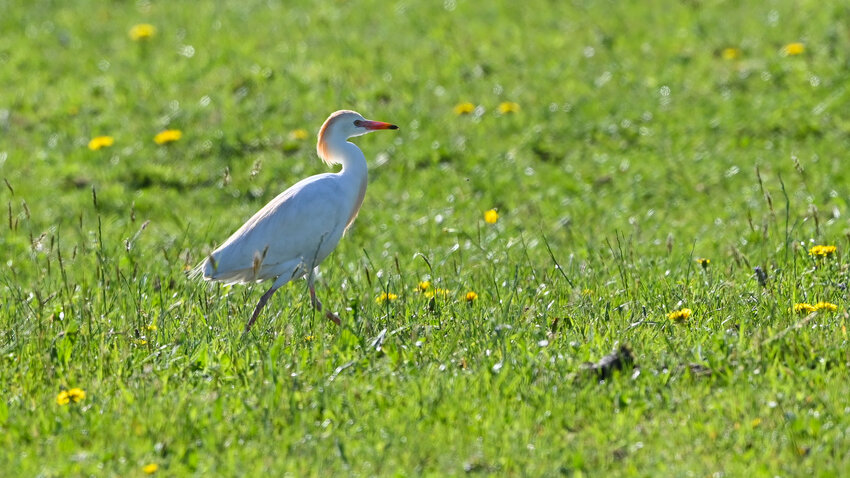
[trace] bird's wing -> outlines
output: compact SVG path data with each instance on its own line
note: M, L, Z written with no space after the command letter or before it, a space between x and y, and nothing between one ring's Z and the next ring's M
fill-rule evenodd
M272 278L287 272L293 273L294 264L304 263L305 272L317 264L332 251L341 237L352 206L346 204L335 174L322 174L302 180L279 195L260 210L213 252L204 265L204 276L209 279L242 282Z

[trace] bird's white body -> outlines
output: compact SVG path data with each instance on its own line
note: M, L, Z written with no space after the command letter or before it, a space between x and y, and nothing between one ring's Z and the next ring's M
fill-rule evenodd
M315 175L300 181L279 195L260 210L207 257L194 271L197 275L203 274L204 279L229 283L245 283L276 279L271 289L261 299L249 324L248 329L268 298L280 287L292 280L308 275L312 299L317 308L321 308L313 289L313 271L334 249L357 215L364 198L367 184L367 164L364 154L348 138L379 129L397 129L394 125L365 120L359 114L349 111L340 111L331 115L321 129L317 149L320 157L329 164L339 163L343 166L339 172Z
M233 283L245 283L273 279L281 277L290 280L301 277L323 261L334 249L343 235L354 207L359 208L360 204L355 204L360 190L365 190L366 176L360 181L347 171L313 176L300 181L279 195L259 211L212 253L204 263L203 275L205 279Z

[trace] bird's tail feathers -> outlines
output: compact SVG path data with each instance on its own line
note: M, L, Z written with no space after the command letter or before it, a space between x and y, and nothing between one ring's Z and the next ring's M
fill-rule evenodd
M199 278L208 281L221 282L227 285L242 283L261 282L269 277L258 278L256 268L247 268L223 271L219 269L215 257L210 255L193 268L187 274L188 278L193 279Z
M195 279L204 276L204 271L207 261L206 259L188 271L187 276L190 279Z
M208 280L213 280L217 268L217 264L215 259L211 254L203 260L188 272L188 276L190 279L201 278Z

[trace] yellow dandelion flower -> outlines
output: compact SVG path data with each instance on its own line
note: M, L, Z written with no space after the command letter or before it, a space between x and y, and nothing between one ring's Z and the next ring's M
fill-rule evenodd
M430 290L425 292L426 297L431 298L433 298L437 296L444 297L448 296L451 292L449 290L440 288L435 288L437 289Z
M63 390L57 395L56 400L57 404L60 405L65 405L69 403L70 402L70 398L67 391Z
M133 339L133 343L137 345L145 345L149 342L147 340L143 339Z
M86 392L79 388L73 388L67 391L68 398L75 403L76 403L86 398Z
M515 113L520 110L520 105L515 102L503 102L499 105L498 109L501 114L506 114Z
M384 292L379 296L376 298L376 302L380 304L381 304L387 301L393 301L397 299L398 298L397 294Z
M62 405L66 405L72 402L77 403L86 398L86 392L79 388L72 388L68 390L63 390L57 395L56 400L57 404Z
M485 222L490 224L494 224L498 221L499 217L499 216L498 212L494 209L493 209L486 211L484 214L484 218Z
M473 113L475 109L475 105L470 102L463 102L456 105L453 110L456 115L464 115Z
M93 151L96 151L106 147L112 146L114 143L114 138L110 136L98 136L93 138L92 138L88 144L88 148Z
M309 132L303 128L299 128L294 130L290 132L290 137L294 140L299 140L297 141L305 140L309 138Z
M152 323L146 326L146 329L150 331L154 331L158 330L158 328L156 324Z
M838 307L837 305L829 302L823 302L823 301L817 303L813 306L814 310L821 310L825 309L831 311L835 311L839 308Z
M180 140L182 137L182 131L174 129L169 129L159 132L154 138L154 142L159 145L163 145Z
M468 291L465 297L466 301L471 303L472 302L478 299L478 295L477 293L473 291Z
M784 56L795 56L804 53L805 49L805 45L800 42L793 42L795 43L790 43L784 46L781 51Z
M146 474L153 474L157 472L159 468L158 464L154 463L150 463L142 467L142 471Z
M698 263L705 269L707 269L710 264L710 260L706 258L699 258L695 260Z
M586 288L582 290L581 294L584 296L591 296L595 293L594 292L592 289Z
M796 303L793 307L793 311L799 313L805 313L807 314L815 311L816 309L815 307L810 304L806 303Z
M824 246L826 245L816 245L809 249L808 255L816 257L826 257L830 256L836 252L837 250L836 246L832 245Z
M420 281L418 285L417 290L420 292L424 292L428 290L431 286L431 282L429 281Z
M755 418L751 421L751 425L753 428L758 427L761 423L762 421L759 417Z
M314 336L313 335L309 335L304 338L305 343L306 342L312 342L314 340Z
M689 318L692 313L691 309L687 308L685 308L678 310L674 311L667 314L667 318L672 321L677 322L681 322L685 321Z
M741 58L741 49L734 47L730 47L722 49L721 56L724 60L735 60Z
M132 27L129 31L130 38L134 41L140 41L149 39L155 35L156 29L153 25L149 24L137 24Z

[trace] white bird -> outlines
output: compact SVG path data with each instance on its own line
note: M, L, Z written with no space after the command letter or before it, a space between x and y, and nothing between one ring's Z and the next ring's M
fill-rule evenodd
M202 275L205 280L223 282L227 284L259 282L274 279L272 286L259 300L244 331L249 330L267 302L276 290L292 280L307 276L312 305L320 312L323 306L315 294L314 280L319 264L333 251L345 232L355 220L364 199L367 185L367 165L364 153L347 139L379 130L399 128L393 124L367 120L355 111L341 110L330 115L320 129L317 145L318 156L329 165L342 164L340 172L315 175L300 181L276 197L254 215L193 270L192 276ZM325 316L339 325L339 316L328 311Z

